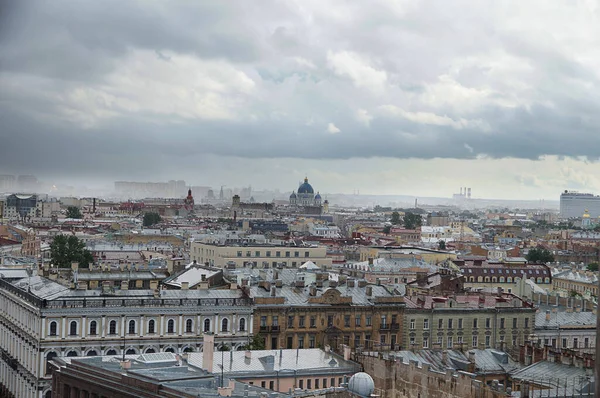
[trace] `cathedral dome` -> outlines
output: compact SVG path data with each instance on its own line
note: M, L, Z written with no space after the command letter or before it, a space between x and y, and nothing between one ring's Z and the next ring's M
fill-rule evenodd
M314 194L314 190L312 186L308 183L308 178L304 178L304 183L299 186L298 191L299 194Z
M292 192L291 196L290 194L290 199L295 198L297 197L295 192Z
M315 195L315 199L321 199L321 197L320 193L318 193Z

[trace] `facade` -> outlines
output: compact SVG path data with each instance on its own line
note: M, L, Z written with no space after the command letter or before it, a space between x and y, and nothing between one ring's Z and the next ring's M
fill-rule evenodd
M414 257L410 258L378 258L356 263L346 263L341 266L340 271L345 274L358 279L365 279L371 283L397 284L407 283L416 279L419 274L426 273L424 274L435 272L437 267Z
M10 219L18 218L23 219L36 217L37 204L38 200L37 195L22 195L13 194L6 197L4 204L3 217Z
M232 349L239 349L248 342L249 334L253 327L252 300L237 290L118 290L114 291L90 290L72 290L62 285L40 276L34 276L11 283L0 278L0 345L4 361L0 361L0 382L13 396L21 398L45 397L50 385L47 363L55 357L69 357L103 355L114 355L168 352L182 353L202 349L204 333L213 332L218 346L226 345Z
M409 349L456 349L487 348L515 350L528 339L534 328L536 310L534 306L511 294L501 294L497 295L480 293L476 294L465 293L442 297L418 295L405 298L403 346Z
M573 218L580 218L587 210L589 215L593 218L597 218L600 217L600 196L594 195L590 193L583 193L564 191L560 197L560 217L564 219Z
M403 298L384 286L372 285L363 280L357 281L351 278L340 278L336 281L328 279L329 274L321 272L312 273L308 272L295 273L294 270L265 270L256 284L248 286L255 303L254 318L254 335L260 335L264 340L266 349L278 349L313 348L329 346L338 351L343 343L353 348L366 347L373 349L388 349L399 344L402 332L402 322ZM257 278L251 277L241 281L243 286Z
M579 294L585 297L598 296L598 277L596 273L585 271L577 271L568 270L553 274L553 287L554 291L563 293L564 295Z
M331 267L332 261L327 255L325 247L306 246L286 246L282 245L250 243L246 244L232 244L226 245L198 242L192 242L190 249L190 259L196 261L201 264L207 263L211 266L220 268L229 267L237 268L252 267L265 268L276 267L280 264L284 267L298 267L307 262L311 261L320 267Z

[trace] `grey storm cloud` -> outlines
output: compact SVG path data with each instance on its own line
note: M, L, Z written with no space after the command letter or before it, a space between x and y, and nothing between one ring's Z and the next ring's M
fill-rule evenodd
M598 11L585 10L585 3L563 2L555 13L536 14L545 2L484 3L472 1L374 2L368 6L353 2L274 1L262 3L209 1L113 1L91 2L57 0L5 2L0 18L0 169L42 170L59 173L114 173L144 161L149 172L171 165L175 159L208 154L256 159L273 158L333 159L385 157L390 158L443 158L472 159L478 157L536 159L546 155L598 157L600 114L597 65Z

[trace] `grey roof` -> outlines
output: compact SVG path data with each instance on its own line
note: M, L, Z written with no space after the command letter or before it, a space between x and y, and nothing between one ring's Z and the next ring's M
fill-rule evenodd
M251 358L246 358L246 352L240 351L215 352L213 359L213 371L218 372L223 367L224 374L229 377L239 376L252 377L261 377L267 374L289 372L299 374L303 373L314 375L337 373L352 374L360 370L360 365L352 361L346 361L339 355L316 348L314 349L297 349L263 350L250 351ZM203 353L188 353L188 364L204 369L203 358Z
M541 361L519 370L512 373L511 377L513 381L527 381L540 385L547 386L549 389L541 390L530 390L530 397L553 397L576 396L584 396L589 390L593 395L594 387L594 377L586 369L555 362Z
M0 278L11 279L19 279L28 277L27 269L23 268L0 268Z
M541 311L536 314L535 323L535 328L538 329L571 328L585 326L591 326L595 329L597 316L591 312L570 312L562 311L554 313L550 311L550 320L546 321L546 312Z
M355 263L351 263L343 266L343 268L353 269L356 267L360 270L376 273L388 273L399 272L406 269L416 268L420 268L426 271L435 272L439 268L426 262L415 258L375 258L371 266L367 261Z
M428 364L434 369L443 372L447 369L460 370L467 371L469 363L469 353L474 353L475 357L475 373L484 374L489 374L508 373L517 369L521 366L510 357L507 353L491 349L474 349L467 352L456 350L446 350L446 358L444 358L444 351L440 350L426 349L414 351L399 351L389 354L399 360L402 358L403 363L409 363L410 360Z
M111 281L118 280L153 280L162 279L168 276L168 271L153 271L149 270L143 271L129 271L125 270L126 271L97 272L83 272L79 271L77 274L77 280L81 281L100 280L107 280Z

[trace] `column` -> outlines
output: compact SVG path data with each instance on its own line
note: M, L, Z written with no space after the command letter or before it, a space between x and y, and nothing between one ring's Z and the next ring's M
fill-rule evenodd
M233 335L235 335L238 328L237 314L234 313L232 316L232 320L231 331Z
M214 333L216 334L220 331L219 318L219 314L215 314L215 318Z
M101 321L101 336L103 339L106 335L106 318L103 314Z
M182 336L183 328L183 315L181 314L179 314L178 327L178 335L181 336Z
M87 319L85 315L83 315L80 323L81 325L81 335L84 340L86 338L87 324Z
M164 315L161 315L160 318L160 337L162 337L164 336L165 326L165 320Z
M60 335L63 340L66 336L66 318L63 316L62 318Z
M140 318L139 325L139 336L140 338L143 337L146 329L146 319L144 315L143 314Z

